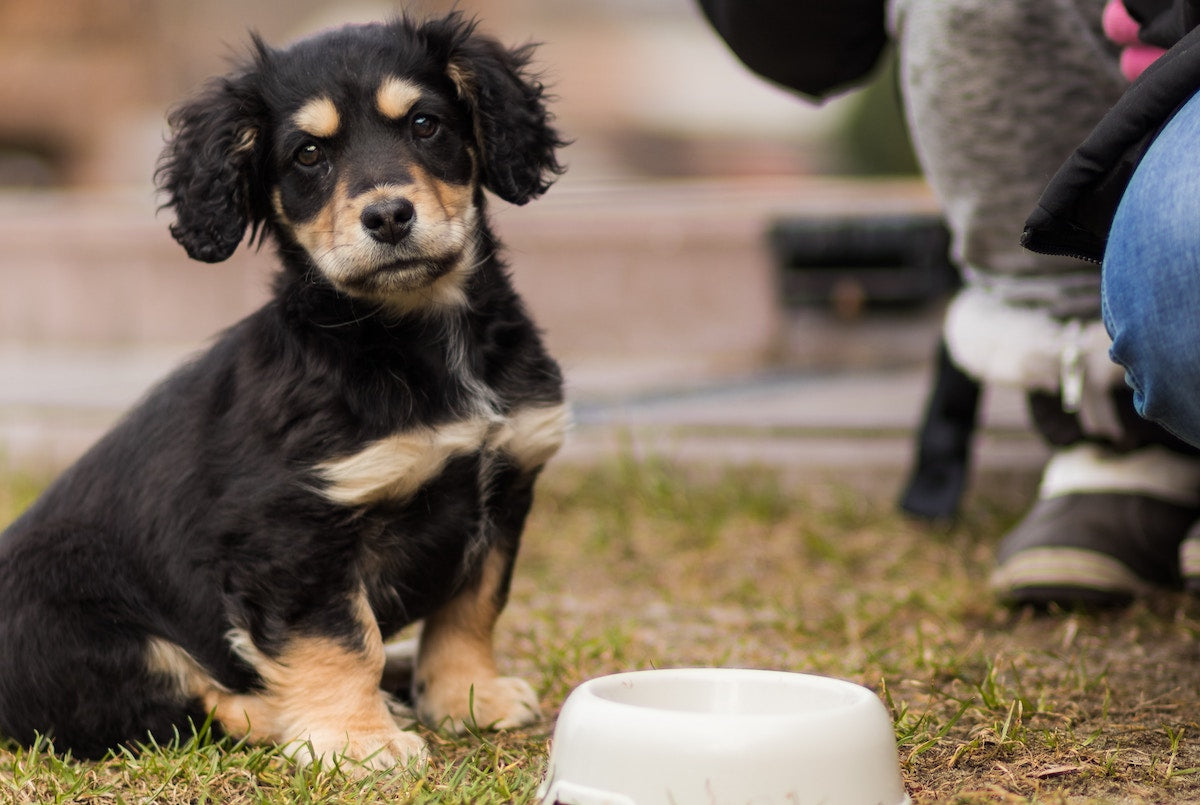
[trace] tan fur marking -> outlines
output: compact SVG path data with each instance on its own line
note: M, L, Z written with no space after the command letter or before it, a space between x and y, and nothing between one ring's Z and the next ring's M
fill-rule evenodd
M281 223L285 224L290 228L294 228L283 207L281 191L277 186L271 194L272 206Z
M357 619L365 633L362 647L355 651L325 637L298 637L291 642L277 659L268 658L251 645L245 635L235 636L235 649L252 664L265 683L265 691L255 694L233 694L214 690L204 701L225 730L251 740L291 745L299 761L310 762L344 756L376 768L387 768L424 756L424 743L417 735L400 730L394 720L379 685L384 663L384 652L380 633L364 594L356 600Z
M448 220L460 219L473 202L471 186L450 184L434 179L418 166L409 167L414 179L413 186L415 193L414 203L419 203L418 198L432 208L432 204L436 204L439 214Z
M280 191L276 189L273 195L273 201L276 211L284 223L291 227L298 241L310 255L317 257L322 254L327 254L337 246L338 234L335 228L339 219L339 209L348 205L346 197L347 185L343 182L338 182L329 201L312 219L302 222L291 222L287 217L282 205Z
M418 693L417 714L427 724L461 732L473 724L481 727L508 728L529 724L540 717L537 695L524 680L498 675L493 652L493 630L500 613L498 595L509 561L496 550L487 557L479 584L459 594L441 609L426 618L420 639L415 678Z
M465 288L466 281L475 268L476 256L472 245L451 270L426 287L415 291L398 293L385 300L386 305L400 314L420 310L462 308L468 304Z
M321 492L326 498L341 505L360 506L387 500L404 500L439 473L452 458L485 449L501 451L510 456L521 469L532 470L544 465L560 448L570 421L569 409L564 405L530 407L519 410L501 423L483 416L432 427L423 427L388 436L371 443L357 453L323 463L316 468L316 474L324 483Z
M424 214L438 220L458 220L467 214L473 202L471 185L456 185L442 182L432 177L417 164L407 166L412 178L412 183L401 186L378 188L376 192L391 194L398 192L411 200L417 208L418 215ZM367 199L364 203L370 203L371 199Z
M343 505L362 505L389 499L403 499L412 495L426 482L437 475L451 458L470 453L481 448L491 424L484 418L454 422L434 428L419 428L383 438L372 443L358 453L320 465L316 472L327 484L321 492L326 498Z
M473 107L477 104L474 89L475 77L469 66L459 62L451 61L446 68L446 73L455 87L460 99ZM473 128L474 142L481 145L485 140L482 119L482 115L474 115ZM472 150L473 160L475 154Z
M491 442L491 446L511 456L516 465L524 470L533 470L545 464L562 447L571 419L569 408L562 404L551 406L535 406L515 411L506 421Z
M422 92L421 88L409 81L391 75L382 81L376 93L376 105L380 113L387 118L398 120L406 116L416 102L420 99Z
M223 689L185 650L173 642L153 636L147 642L145 651L146 666L151 672L167 677L181 694L190 697L204 698L209 692Z
M451 61L446 68L446 74L454 85L458 94L460 99L466 100L472 98L472 85L474 80L474 76L468 67L459 62Z
M317 138L328 138L334 136L340 128L340 115L332 100L323 96L308 101L293 115L292 122L297 128Z
M236 154L242 154L251 151L256 145L259 135L258 129L254 128L248 128L241 131L234 145L233 152Z
M463 284L476 265L476 243L474 237L477 216L470 189L435 183L417 170L412 184L380 186L351 198L345 183L339 183L327 205L309 221L288 223L278 196L274 205L282 221L289 226L324 276L345 292L369 299L400 312L462 306L466 301ZM362 226L361 215L367 204L402 197L412 201L416 211L412 232L395 247L375 242ZM455 260L451 270L438 276L432 274L435 262ZM405 271L377 273L381 269L400 260L411 263Z

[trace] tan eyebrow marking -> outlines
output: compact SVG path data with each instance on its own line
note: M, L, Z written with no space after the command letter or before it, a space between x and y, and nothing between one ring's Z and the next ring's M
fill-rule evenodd
M304 104L292 117L293 123L301 130L315 137L322 138L332 137L338 130L340 126L340 116L332 100L327 97L322 96L313 99Z
M420 88L411 82L391 75L382 81L376 93L376 104L380 113L388 118L398 120L407 115L422 93Z

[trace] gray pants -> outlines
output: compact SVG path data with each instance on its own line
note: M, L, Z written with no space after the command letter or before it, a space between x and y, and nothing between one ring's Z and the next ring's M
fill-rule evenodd
M1073 258L1044 256L1024 250L1019 244L1021 229L1048 180L1128 86L1119 71L1116 48L1102 35L1101 15L1105 0L889 0L889 24L899 52L901 90L918 158L951 230L953 257L963 272L964 288L948 309L945 331L947 347L957 363L978 379L1045 393L1085 436L1118 444L1128 436L1113 388L1123 388L1123 373L1108 357L1109 338L1100 320L1100 266ZM1055 454L1047 470L1043 494L1096 489L1138 490L1167 499L1194 499L1200 486L1200 464L1158 447L1117 464L1107 452L1101 462L1083 440ZM1040 426L1060 415L1048 409L1040 413Z
M928 180L943 209L953 237L953 254L968 284L1014 307L1045 309L1054 317L1093 319L1099 316L1099 266L1069 258L1046 257L1025 251L1018 242L1022 226L1049 178L1127 86L1117 67L1116 50L1104 37L1099 23L1105 0L890 0L888 21L899 50L901 89L917 153Z

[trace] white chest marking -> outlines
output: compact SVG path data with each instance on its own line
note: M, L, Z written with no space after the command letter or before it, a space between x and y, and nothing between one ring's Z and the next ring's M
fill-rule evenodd
M505 418L476 417L433 427L422 427L388 436L371 443L357 453L323 463L316 468L317 476L324 482L320 493L333 502L348 506L365 505L386 500L402 500L411 496L427 482L438 475L452 458L477 452L500 452L526 471L540 467L560 448L570 421L569 412L565 405L521 408Z

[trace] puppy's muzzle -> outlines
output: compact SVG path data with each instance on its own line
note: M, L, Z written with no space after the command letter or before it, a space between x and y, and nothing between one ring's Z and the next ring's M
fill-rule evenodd
M360 217L361 224L371 237L378 242L394 246L407 237L413 226L417 210L412 202L404 198L392 198L371 203L364 208Z

